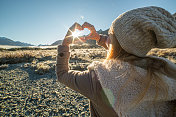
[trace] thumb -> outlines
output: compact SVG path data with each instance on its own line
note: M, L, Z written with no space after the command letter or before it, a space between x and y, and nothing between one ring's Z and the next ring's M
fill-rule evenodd
M85 42L89 39L87 39L83 36L84 37L79 37L79 39L83 42Z

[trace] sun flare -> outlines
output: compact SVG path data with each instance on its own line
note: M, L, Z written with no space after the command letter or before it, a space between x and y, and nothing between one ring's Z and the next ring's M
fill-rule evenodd
M78 30L76 30L73 32L72 33L73 38L78 38L79 35L80 37L80 31Z

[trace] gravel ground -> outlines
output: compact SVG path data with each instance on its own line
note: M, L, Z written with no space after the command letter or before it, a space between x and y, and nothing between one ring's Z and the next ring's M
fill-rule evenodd
M90 115L89 110L89 106L88 99L80 94L63 85L56 81L56 77L54 71L47 73L43 75L39 75L34 71L29 68L24 67L25 63L20 63L22 64L10 64L5 68L0 70L0 116L88 116Z

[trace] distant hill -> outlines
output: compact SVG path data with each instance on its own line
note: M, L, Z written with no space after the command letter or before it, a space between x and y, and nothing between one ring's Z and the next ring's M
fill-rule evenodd
M54 45L62 44L62 41L64 40L59 40L51 44L51 46L56 46Z
M51 45L45 44L40 44L37 46L49 46Z
M25 43L18 41L14 41L5 37L0 37L0 45L6 45L19 46L33 46L33 45L26 43Z
M104 31L100 29L99 31L96 31L100 34L108 35L108 33L109 29L108 29ZM60 44L62 44L62 41L64 40L59 40L50 45L52 46ZM96 41L92 40L87 40L87 42L85 43L92 44L96 44Z
M108 29L104 31L102 31L101 29L98 31L96 31L100 34L108 35L108 33L109 29Z

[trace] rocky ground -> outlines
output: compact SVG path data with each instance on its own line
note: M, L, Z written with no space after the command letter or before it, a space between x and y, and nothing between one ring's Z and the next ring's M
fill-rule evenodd
M58 82L57 83L55 72L55 62L56 64L55 58L56 50L35 50L31 51L25 50L27 51L7 51L1 52L1 55L0 59L2 64L0 66L0 116L90 116L88 99L82 95ZM105 49L101 53L99 50L101 49L72 49L70 61L70 69L77 70L86 70L88 65L94 60L98 60L102 59L105 55ZM93 54L97 52L97 55ZM25 57L26 54L29 57Z
M19 50L15 51L5 51L0 51L0 112L0 116L90 116L88 99L82 95L61 84L56 80L55 69L55 64L56 50L33 50L31 51L27 50L23 51ZM82 49L73 48L71 51L70 65L70 69L77 70L86 70L88 65L93 61L97 60L101 61L105 58L106 54L105 50L101 48L87 49L86 48ZM176 63L176 49L169 49L160 51L156 49L150 53L150 54L168 58L169 59Z
M29 68L25 68L23 62L22 64L18 64L10 65L5 70L1 70L0 73L0 81L1 85L0 90L0 115L3 116L58 116L79 116L77 115L84 116L89 116L89 108L88 99L76 92L70 89L56 81L56 77L54 71L41 75L37 74Z

